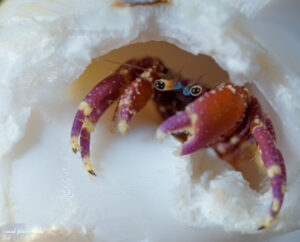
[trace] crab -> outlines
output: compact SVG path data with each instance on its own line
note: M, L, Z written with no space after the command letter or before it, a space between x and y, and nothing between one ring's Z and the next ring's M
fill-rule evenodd
M123 64L112 74L97 84L87 95L80 104L75 116L71 132L71 145L74 152L80 151L84 166L91 175L95 175L90 158L90 137L93 130L100 117L113 102L119 100L113 118L113 123L116 131L124 135L128 129L130 120L142 109L151 98L153 98L164 121L157 130L156 136L160 141L166 136L171 134L182 140L183 144L180 155L188 155L202 148L211 147L215 150L219 157L231 163L242 158L245 152L253 152L253 148L259 151L260 157L264 165L272 190L273 197L268 218L257 228L261 230L269 227L277 217L283 203L286 186L286 170L283 157L276 145L276 135L271 120L265 115L257 98L249 94L247 88L235 85L229 82L223 83L214 88L210 89L198 80L182 79L179 74L175 75L165 67L161 60L151 57L147 57L139 59L133 59Z

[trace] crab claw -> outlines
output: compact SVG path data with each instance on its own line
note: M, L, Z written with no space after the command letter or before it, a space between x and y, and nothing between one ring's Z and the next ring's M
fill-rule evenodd
M275 220L282 206L284 198L284 194L286 190L286 170L283 158L281 152L276 148L275 141L275 134L270 120L265 118L262 111L261 107L258 101L255 97L251 97L249 108L249 112L251 124L251 132L255 139L259 147L261 153L261 157L267 172L267 175L269 179L273 194L273 200L269 211L271 218L265 221L265 223L258 229L260 230L269 227L271 223Z
M152 67L146 70L129 85L121 96L114 117L114 122L116 123L117 131L124 135L127 132L130 120L132 119L134 115L138 112L144 107L154 94L153 82L159 78L158 74L162 72L164 68L158 60L154 59L154 62Z
M181 151L181 155L186 155L206 146L214 141L229 130L235 127L236 123L242 119L247 105L247 89L230 84L224 84L208 92L187 106L183 112L179 112L168 119L159 127L156 134L158 139L160 139L169 134L184 133L188 133L188 138L184 143Z
M152 83L142 78L138 78L130 84L125 90L125 92L121 95L115 115L115 120L114 120L117 124L117 131L124 135L127 131L130 121L136 113L140 111L146 104L153 94L153 90Z

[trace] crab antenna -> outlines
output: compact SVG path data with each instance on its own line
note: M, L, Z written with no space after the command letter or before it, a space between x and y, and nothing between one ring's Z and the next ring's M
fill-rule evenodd
M106 59L102 59L103 61L112 63L117 64L123 66L133 67L134 68L145 71L147 70L147 68L139 67L139 66L127 63L123 63L113 60ZM155 73L157 74L161 77L168 77L168 75L164 73L160 72L157 72L159 73Z
M141 67L131 64L126 63L122 63L117 61L106 59L102 59L103 61L112 63L117 64L123 66L133 67L137 69L145 71L147 69L145 68Z
M208 73L204 73L202 74L196 79L201 80L202 80L204 76L208 75Z
M182 65L178 72L175 74L175 78L173 79L175 79L174 83L175 81L174 87L173 85L174 90L179 90L183 88L184 87L182 83L180 82L179 81L182 69L184 68L184 65Z
M184 67L184 66L183 64L176 75L177 82L178 80L179 82L179 78Z

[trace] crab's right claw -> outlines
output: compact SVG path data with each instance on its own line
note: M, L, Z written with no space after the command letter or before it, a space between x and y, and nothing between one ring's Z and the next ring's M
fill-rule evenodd
M188 133L188 138L184 143L181 151L181 155L185 155L197 151L197 150L206 146L214 141L219 137L235 126L236 123L243 118L247 104L247 90L232 84L225 84L215 89L205 93L204 95L197 99L186 107L185 110L174 115L168 119L161 125L157 131L157 138L161 139L166 135L180 133Z

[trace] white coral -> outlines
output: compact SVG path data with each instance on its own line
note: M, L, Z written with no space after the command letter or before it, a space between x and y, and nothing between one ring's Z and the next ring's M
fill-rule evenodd
M212 239L216 235L201 229L195 231L175 223L169 213L170 193L176 198L174 209L177 218L187 224L194 226L220 225L227 230L254 233L261 214L267 210L271 193L260 194L251 190L240 174L216 160L217 171L212 166L196 180L192 180L190 156L184 159L173 156L175 141L171 138L161 145L157 144L150 134L154 133L155 127L151 124L143 130L137 128L125 138L118 138L106 144L100 136L112 137L107 133L105 124L111 120L108 113L93 137L93 150L102 145L109 153L94 151L94 158L100 160L105 171L98 177L89 181L77 157L72 154L69 145L69 132L77 103L69 100L67 94L70 83L80 76L93 59L125 45L153 40L159 40L169 42L194 55L205 54L213 57L216 62L229 73L231 80L237 84L252 83L253 90L262 100L265 96L264 108L275 122L280 147L285 157L288 171L288 190L278 224L274 228L275 232L299 228L300 210L297 205L299 198L299 163L300 151L297 147L300 135L300 112L298 102L300 82L298 75L292 71L287 57L276 56L276 50L271 52L267 42L261 39L255 27L259 25L253 17L269 1L215 1L187 1L173 0L173 4L149 7L123 8L111 8L111 0L67 1L34 0L30 1L12 0L1 3L0 36L0 92L8 103L1 106L0 114L9 111L9 116L1 116L0 153L6 163L7 174L1 177L1 197L3 201L12 201L1 204L1 209L10 211L0 218L2 225L11 222L10 216L14 217L13 222L25 222L29 229L35 224L45 227L55 224L78 225L94 228L93 233L98 238L114 240L127 238L131 241L145 240L162 241L163 237L156 224L172 228L176 239L191 237L191 242L200 236ZM128 158L120 164L112 161L115 153ZM33 126L26 129L30 114L30 108L34 108ZM13 156L17 141L22 147L17 156ZM170 171L175 165L175 181ZM114 226L124 227L124 231L114 230ZM128 149L137 152L132 158ZM149 153L142 148L146 146L153 151ZM139 154L143 166L136 160ZM222 236L234 238L219 231ZM162 150L154 155L153 150ZM8 183L11 190L5 190ZM172 192L166 193L173 186ZM197 157L204 155L200 152Z

